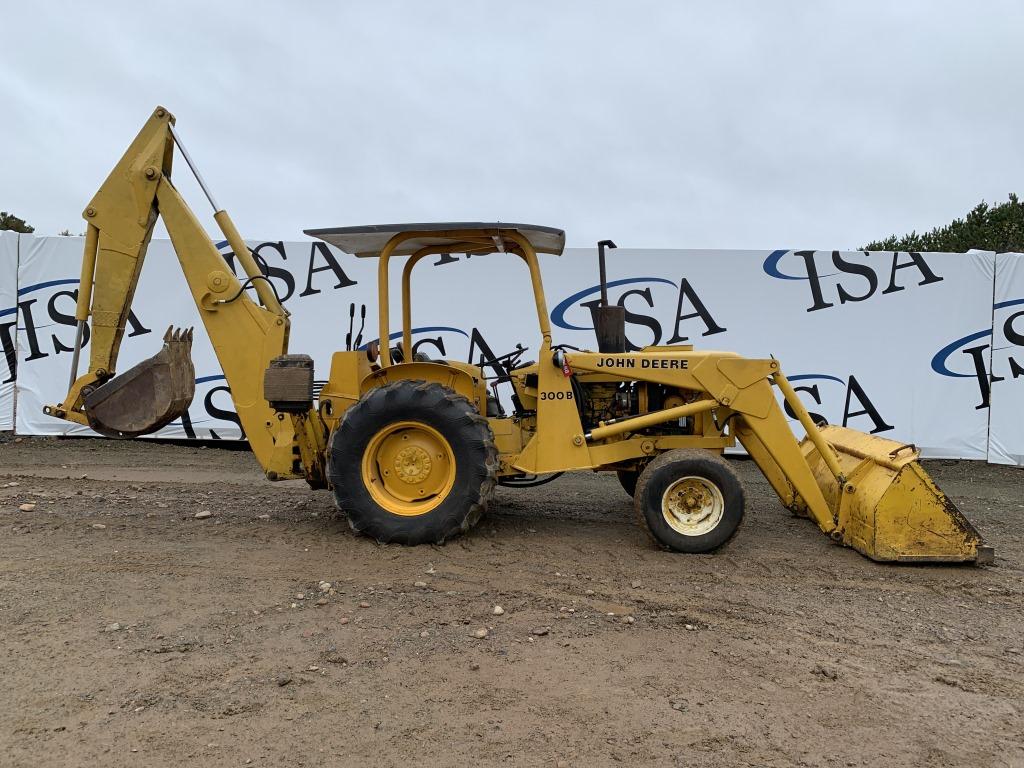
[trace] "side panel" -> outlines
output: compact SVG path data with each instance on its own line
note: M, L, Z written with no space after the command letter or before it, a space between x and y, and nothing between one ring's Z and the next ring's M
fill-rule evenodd
M570 378L563 374L563 370L552 363L552 352L546 344L539 350L538 385L537 431L521 454L511 460L512 466L522 471L535 474L593 467L593 462L584 437Z

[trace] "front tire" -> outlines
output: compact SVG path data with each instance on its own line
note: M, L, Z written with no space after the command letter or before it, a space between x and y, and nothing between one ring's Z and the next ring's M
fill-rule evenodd
M346 513L351 527L381 542L406 544L441 543L473 526L485 510L496 479L497 453L488 423L466 398L436 383L420 381L401 381L370 391L348 411L331 439L328 463L328 472L338 507Z
M724 459L707 451L679 449L666 452L650 463L640 474L634 498L635 509L656 541L667 549L687 553L706 553L724 545L736 533L743 519L745 506L745 492L739 477Z

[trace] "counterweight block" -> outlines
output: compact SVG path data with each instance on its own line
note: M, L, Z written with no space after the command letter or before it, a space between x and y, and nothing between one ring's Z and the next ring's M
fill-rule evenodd
M191 403L195 390L195 372L191 357L193 330L169 328L164 337L164 345L157 354L97 387L84 398L84 408L90 427L103 435L120 438L130 438L155 432L183 414Z

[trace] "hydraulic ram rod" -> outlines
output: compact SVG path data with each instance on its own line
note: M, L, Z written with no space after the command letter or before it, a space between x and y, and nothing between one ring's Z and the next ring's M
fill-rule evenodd
M252 279L253 285L262 305L269 310L283 316L285 312L271 286L259 268L251 252L225 210L220 208L172 124L167 124L175 143L214 211L214 218L248 277Z
M622 433L652 426L713 409L720 404L714 399L706 399L691 403L633 417L617 421L610 421L602 424L585 435L587 441L602 440Z
M78 377L79 359L84 337L84 333L91 306L91 298L98 245L99 229L90 223L87 228L75 316L76 320L76 334L71 365L69 389L73 386Z
M168 123L168 127L175 143L177 146L183 158L193 174L215 213L221 210L191 157L180 138L180 137L172 123Z

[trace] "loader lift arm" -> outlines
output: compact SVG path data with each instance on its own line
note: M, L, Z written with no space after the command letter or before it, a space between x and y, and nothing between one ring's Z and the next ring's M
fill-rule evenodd
M169 333L162 352L115 379L118 354L140 274L157 217L162 216L190 290L227 381L241 424L255 455L270 479L304 478L316 488L324 485L323 457L326 437L323 422L312 406L304 413L278 413L264 398L263 377L271 361L287 352L290 325L287 313L225 210L220 209L175 133L173 114L158 106L86 208L83 215L88 225L76 313L78 328L69 391L63 402L43 409L50 415L90 427L107 435L122 437L151 433L178 416L188 406L195 383L189 360L183 374L182 356L186 361L192 334ZM246 276L245 284L239 280L171 181L172 158L176 143L215 211L214 218ZM78 359L85 322L91 318L91 340L88 371L78 376ZM249 284L255 289L258 304L244 290Z

